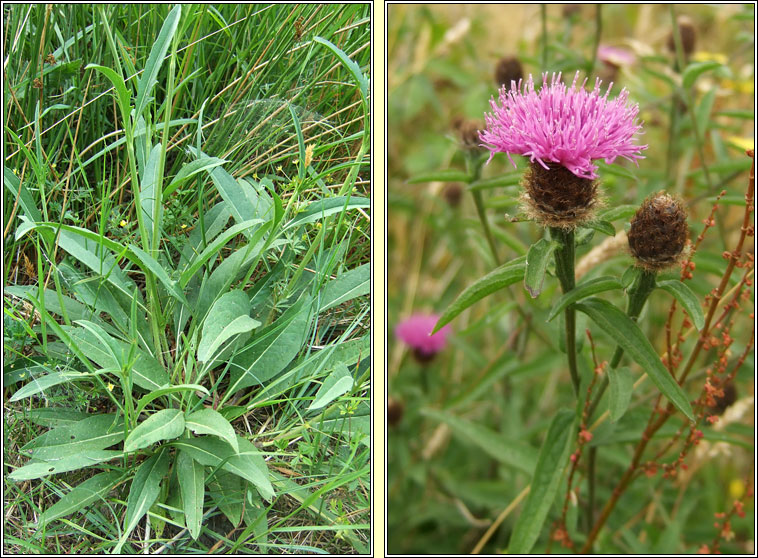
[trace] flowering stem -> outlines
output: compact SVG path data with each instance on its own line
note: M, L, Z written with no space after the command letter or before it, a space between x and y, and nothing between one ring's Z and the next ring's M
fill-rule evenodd
M547 21L546 4L540 4L541 12L542 34L541 41L542 39L542 67L543 71L547 71L548 54L547 53L548 49L547 26Z
M596 4L595 21L595 35L591 59L588 61L587 74L589 76L593 73L595 64L597 57L597 53L602 33L602 4Z
M474 200L478 216L482 225L488 243L493 256L495 265L499 265L500 261L497 252L493 236L487 220L481 191L477 190L472 190ZM477 153L467 153L465 158L468 173L472 178L472 183L478 180L481 175L483 160Z
M628 292L627 314L632 320L636 321L647 299L656 286L656 272L642 270ZM593 526L594 511L595 481L595 465L597 454L597 446L592 446L588 458L588 495L587 515L590 528ZM609 385L608 375L606 373L589 408L587 421L589 421L593 415L596 408ZM609 366L610 369L616 369L625 353L623 347L617 346Z
M574 231L563 229L559 227L550 227L550 236L562 246L555 251L556 274L559 280L564 294L572 290L575 286L574 262L575 258L575 244ZM564 312L566 337L566 349L571 377L575 392L578 397L580 381L577 369L575 332L576 326L575 308L573 304L567 307Z
M632 320L636 321L647 299L656 286L656 273L643 270L628 291L629 295L627 306L627 314ZM609 381L606 374L603 380L594 399L590 405L589 414L590 419L593 415L595 410L608 386ZM617 346L613 356L609 365L609 369L616 369L622 359L624 352L623 347Z

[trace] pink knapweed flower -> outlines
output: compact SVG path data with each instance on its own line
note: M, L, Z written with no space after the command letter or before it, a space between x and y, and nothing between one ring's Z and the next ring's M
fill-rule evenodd
M597 52L597 58L604 63L617 67L633 65L636 59L634 54L628 50L622 48L600 44L598 47Z
M447 337L450 332L451 326L447 325L434 334L430 335L440 317L436 315L416 314L401 322L396 328L395 333L398 338L412 348L419 356L428 357L433 356L444 348L447 342Z
M561 74L553 74L552 81L548 85L547 74L543 74L543 85L539 92L535 91L531 74L522 91L521 83L507 91L503 87L499 93L499 106L493 97L490 102L494 113L485 115L486 129L480 135L481 142L491 151L490 158L497 152L505 152L515 167L511 154L525 155L547 169L547 162L559 163L580 178L597 179L597 166L591 161L602 158L610 165L619 156L635 161L642 157L639 153L648 146L634 145L633 138L642 128L637 122L638 104L627 104L628 94L625 88L613 101L608 99L611 83L605 95L601 95L599 78L592 91L585 90L586 79L577 89L578 71L570 88L561 82Z

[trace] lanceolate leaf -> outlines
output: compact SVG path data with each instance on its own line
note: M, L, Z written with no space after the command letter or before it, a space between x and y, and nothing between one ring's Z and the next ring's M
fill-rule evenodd
M359 65L348 57L341 49L329 41L321 37L317 36L312 40L316 43L322 44L334 53L346 69L350 72L357 83L362 97L365 101L368 97L368 80L361 70Z
M347 210L370 207L370 200L363 197L353 196L349 197L341 196L332 198L328 198L312 202L301 212L283 226L284 230L304 224L317 221L327 216Z
M235 453L239 453L239 448L236 435L234 429L227 419L223 417L220 413L212 409L202 409L189 415L185 420L186 427L196 434L209 434L217 436L228 442L234 450Z
M124 476L118 471L108 471L96 475L86 480L74 488L41 514L38 521L38 529L42 528L45 524L56 519L67 516L77 511L103 499L119 482Z
M633 386L633 379L631 371L625 367L620 367L619 369L608 369L609 387L609 412L611 422L616 422L624 415L628 407L631 398Z
M109 346L118 346L117 359L103 346L101 341L89 330L82 327L61 326L62 330L70 336L70 340L86 357L105 369L121 369L122 364L120 360L122 354L125 357L130 354L131 348L127 343L109 337ZM168 375L166 371L155 358L135 348L133 355L135 359L132 364L131 371L133 381L137 386L149 390L158 389L168 384Z
M551 321L557 316L568 306L582 299L600 292L622 288L622 284L614 277L604 276L581 283L560 298L551 310L546 321Z
M470 182L472 178L467 172L456 169L443 169L441 170L429 172L412 177L408 181L409 184L413 184L439 181L452 182Z
M141 464L138 469L132 482L127 501L127 506L125 522L125 526L120 539L113 551L114 554L118 554L126 540L139 521L147 512L158 497L160 490L160 482L167 475L169 466L169 452L164 448Z
M321 293L319 311L322 312L352 299L370 293L370 264L367 263L356 268L345 272L340 275L335 279L327 283Z
M682 78L682 86L685 90L690 88L695 82L699 76L705 72L718 68L722 66L719 62L713 61L705 61L703 62L696 62L691 64L684 70Z
M308 410L314 410L322 408L330 403L353 388L354 382L353 378L348 369L343 363L337 363L332 373L324 380Z
M159 441L173 439L179 436L184 432L185 426L184 416L181 410L177 409L163 409L153 414L131 431L124 444L124 451L129 452L149 446Z
M557 492L567 463L574 432L574 412L563 409L556 414L552 421L542 446L531 483L531 488L524 507L515 524L508 550L509 554L528 554L537 540Z
M177 4L169 13L165 21L151 50L142 75L137 86L137 95L135 105L135 113L136 117L141 116L143 111L147 105L152 91L157 82L157 77L178 25L181 14L181 5Z
M309 298L305 295L272 324L256 334L252 342L235 356L231 364L231 382L226 397L245 387L262 384L280 372L299 352L305 339L310 322L311 311Z
M208 482L208 492L209 496L222 512L229 520L232 525L236 527L240 524L242 517L243 504L245 504L245 488L242 483L246 482L241 478L233 474L223 470L219 470L212 480Z
M55 428L37 437L25 445L21 450L31 452L31 457L35 459L54 459L69 455L74 455L86 450L99 450L107 448L120 442L124 439L123 418L117 418L113 415L103 414L97 414L77 422Z
M226 341L239 334L246 333L259 326L260 322L249 317L250 303L248 296L241 290L233 290L222 295L212 306L203 324L202 335L197 351L198 361L207 362Z
M75 470L87 467L122 456L124 452L111 450L86 450L81 452L63 457L53 457L43 460L33 460L26 465L15 470L7 476L9 479L17 481L37 479L46 476Z
M447 424L451 429L456 437L466 444L472 444L487 454L505 465L522 471L530 475L534 472L537 459L537 451L529 445L513 440L508 440L498 433L488 428L457 417L448 413L429 409L423 411L423 414Z
M32 380L14 393L10 400L12 402L43 392L49 388L62 383L70 382L90 378L92 375L88 373L72 372L55 372L36 378L32 378Z
M533 298L538 297L542 290L544 278L548 263L552 255L561 245L557 242L547 240L543 238L533 244L529 249L526 260L526 266L524 278L524 286Z
M232 448L227 443L212 436L199 437L201 438L175 440L172 444L180 450L186 452L199 463L205 466L219 467L251 482L265 499L270 501L274 495L274 491L269 479L268 469L262 457L262 453L250 442L242 438L238 437L240 453L236 455Z
M193 539L197 540L200 533L203 507L204 503L205 475L204 466L195 461L190 455L180 450L176 459L177 475L182 497L183 507L187 527Z
M477 281L462 292L448 307L443 313L436 325L432 333L436 332L470 306L487 296L505 287L523 279L526 265L526 256L522 256L497 268Z
M616 233L614 226L608 221L602 220L594 220L586 223L584 226L605 234L609 236L614 236Z
M675 297L678 302L682 305L689 315L698 331L704 327L705 321L703 310L699 300L686 284L677 280L658 281L657 286Z
M681 411L691 420L695 419L688 399L679 385L662 364L660 358L637 324L623 312L608 302L597 298L588 298L575 306L578 310L588 315L600 328L611 336L642 368L662 393Z

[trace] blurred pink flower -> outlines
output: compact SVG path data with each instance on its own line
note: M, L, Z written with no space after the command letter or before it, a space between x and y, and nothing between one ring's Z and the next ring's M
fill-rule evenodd
M597 53L598 60L616 67L628 66L633 64L636 59L635 55L631 52L622 48L605 45L599 45Z
M430 357L445 348L447 341L447 337L451 329L450 325L445 326L433 335L429 334L434 328L439 318L437 315L415 314L398 324L395 331L396 337L411 347L420 356Z
M585 81L577 89L578 71L569 89L561 81L561 74L553 74L551 84L544 73L542 88L536 93L531 74L522 91L520 81L517 88L508 90L502 88L499 93L499 106L493 97L490 102L494 113L485 115L487 129L480 133L480 139L491 152L490 159L497 152L507 153L510 161L515 166L510 154L526 155L547 169L547 162L559 163L580 178L597 179L597 166L591 162L595 159L603 159L610 165L619 156L635 161L642 157L639 153L647 147L633 144L634 136L640 132L641 126L637 121L638 104L627 104L628 92L625 88L616 99L608 100L609 89L601 96L599 78L591 92L584 89Z

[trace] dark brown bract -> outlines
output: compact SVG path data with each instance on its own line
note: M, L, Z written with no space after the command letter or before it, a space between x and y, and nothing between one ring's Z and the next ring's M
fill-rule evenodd
M522 197L525 212L531 217L545 226L573 229L591 219L599 200L596 180L579 177L563 166L550 162L547 170L540 164L534 161L524 174L524 193Z
M687 215L683 205L679 200L662 191L647 198L633 217L628 235L629 246L638 266L651 271L658 271L671 266L678 262L682 256L688 239Z
M516 57L510 56L501 58L496 64L494 75L495 81L498 86L505 86L507 90L511 88L511 82L515 81L517 85L523 77L523 68L521 63Z

